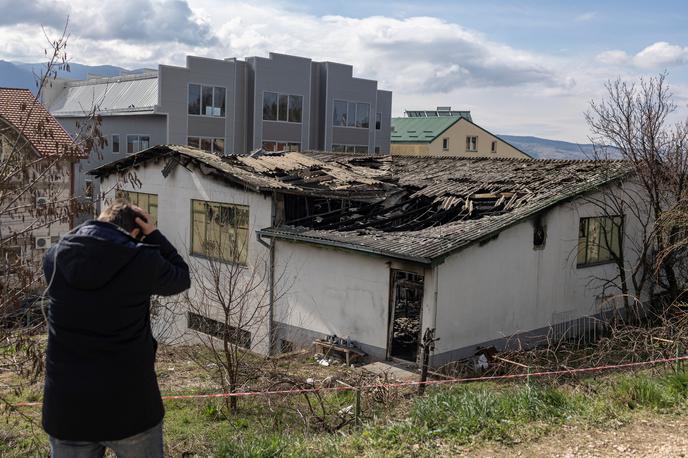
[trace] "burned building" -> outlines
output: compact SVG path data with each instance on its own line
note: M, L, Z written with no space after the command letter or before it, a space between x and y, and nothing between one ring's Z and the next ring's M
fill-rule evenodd
M310 152L266 153L218 157L192 148L168 145L151 148L94 170L107 189L118 186L130 192L156 195L159 225L178 246L190 247L187 252L191 262L205 262L193 241L194 207L200 201L240 209L245 228L220 229L247 239L247 254L223 261L244 263L249 270L255 261L267 259L275 272L266 288L278 289L277 278L289 288L271 303L271 322L264 330L245 330L270 334L266 344L252 349L263 353L309 345L316 339L335 334L352 340L373 359L396 358L414 362L423 330L434 328L439 339L431 362L439 364L472 354L479 346L505 347L518 338L521 344L533 343L554 326L567 330L566 324L608 312L616 303L606 299L618 293L601 279L614 277L620 255L633 259L624 242L638 236L636 227L622 215L612 215L592 199L610 187L623 186L630 167L622 161L565 161L520 159L377 157ZM121 180L134 171L140 188Z

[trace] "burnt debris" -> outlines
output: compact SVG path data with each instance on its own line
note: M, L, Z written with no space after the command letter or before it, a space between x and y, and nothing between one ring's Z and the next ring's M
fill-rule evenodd
M274 195L276 200L275 226L260 231L260 235L346 247L426 263L477 240L482 240L523 219L537 214L558 203L596 189L629 173L630 165L622 161L598 161L368 156L315 152L264 152L260 154L217 156L186 146L161 145L98 168L90 173L99 176L120 173L150 161L165 161L164 173L169 176L177 165L198 170L207 175L223 180L229 185Z

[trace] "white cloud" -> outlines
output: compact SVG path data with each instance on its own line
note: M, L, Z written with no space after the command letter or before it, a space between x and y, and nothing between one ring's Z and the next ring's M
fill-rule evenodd
M596 60L601 63L611 65L632 65L641 69L657 69L688 64L688 47L684 47L666 42L657 42L646 47L634 55L630 55L626 52L621 50L609 50L601 53L596 56Z
M684 47L664 42L657 42L648 46L634 56L633 63L638 66L644 68L654 68L681 65L688 63L688 47Z
M68 15L70 19L70 29L75 35L95 40L106 40L119 39L123 41L143 43L177 42L192 45L212 44L213 38L208 24L194 15L186 0L120 0L116 2L99 2L96 8L91 0L37 0L17 2L6 0L0 0L0 26L26 25L59 28L63 27Z
M614 65L620 65L628 63L631 57L624 51L620 50L610 50L601 53L596 56L596 60L601 63L605 64Z
M498 42L483 33L434 17L416 17L398 18L379 16L356 18L340 16L318 16L268 0L258 4L241 1L202 0L101 2L95 9L91 0L39 0L41 8L30 7L31 1L13 11L11 20L0 20L0 59L34 62L42 60L45 40L37 24L44 24L54 32L63 25L58 13L49 17L40 11L70 13L71 36L68 51L72 61L87 64L111 64L129 68L152 67L159 63L183 65L187 54L217 58L265 55L271 51L352 64L355 76L377 79L380 87L394 91L393 108L395 115L406 109L448 105L475 110L477 121L496 131L584 140L586 128L582 116L588 100L599 96L604 81L621 72L635 74L635 58L618 49L597 55L597 63L587 61L585 56L570 57L537 53ZM646 55L639 62L648 62Z

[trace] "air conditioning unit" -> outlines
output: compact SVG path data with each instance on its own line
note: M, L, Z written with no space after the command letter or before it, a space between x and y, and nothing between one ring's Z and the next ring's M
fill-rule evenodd
M36 208L45 208L48 204L48 197L44 196L37 196L36 199Z
M42 237L35 237L35 245L36 249L43 250L50 248L52 244L52 241L50 236L44 236Z

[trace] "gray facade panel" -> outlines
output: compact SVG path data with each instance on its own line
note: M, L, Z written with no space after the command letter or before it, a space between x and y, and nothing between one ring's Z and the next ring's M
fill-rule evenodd
M263 121L263 140L294 142L301 143L302 128L302 124L279 122Z
M332 144L355 145L368 145L369 141L370 129L339 127L332 127Z
M188 116L188 136L213 137L225 137L225 120L221 118L215 118L200 116ZM182 144L186 144L185 140Z
M391 117L392 95L392 91L377 90L377 112L381 113L381 122L380 129L375 131L375 145L379 150L380 154L390 154L391 128Z

